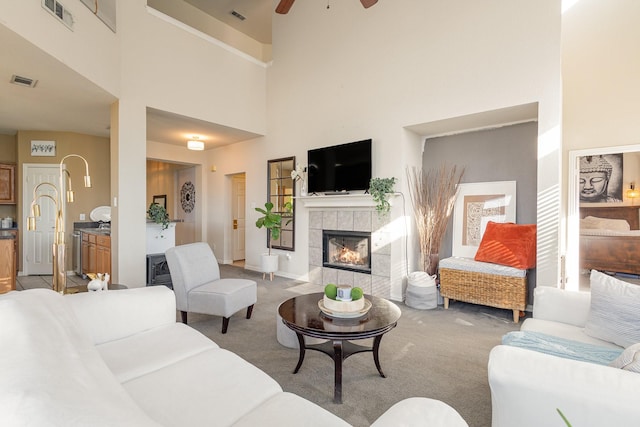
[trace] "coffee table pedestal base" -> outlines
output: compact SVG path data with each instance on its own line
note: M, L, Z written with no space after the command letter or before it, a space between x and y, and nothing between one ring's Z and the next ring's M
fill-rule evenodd
M372 352L375 365L381 377L386 378L381 368L379 357L379 349L382 335L376 335L372 347L355 344L347 340L334 339L320 344L309 345L305 345L304 337L301 333L295 332L299 343L299 360L293 372L295 374L299 371L304 360L306 349L318 351L327 355L334 360L334 403L342 403L342 364L345 359L354 354L365 352Z

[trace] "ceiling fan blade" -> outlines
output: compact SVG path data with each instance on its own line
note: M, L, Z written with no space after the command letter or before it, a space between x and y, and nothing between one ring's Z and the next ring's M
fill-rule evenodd
M287 14L292 6L295 0L281 0L276 8L276 13L283 14Z
M360 0L360 1L364 8L368 8L376 4L378 0Z

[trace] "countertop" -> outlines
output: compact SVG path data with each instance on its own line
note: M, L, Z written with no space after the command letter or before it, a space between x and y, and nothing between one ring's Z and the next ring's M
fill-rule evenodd
M10 229L2 229L4 230L0 230L0 239L15 239L16 237L15 233L9 232Z
M110 228L99 228L100 222L85 221L83 222L74 222L74 231L80 231L84 233L93 234L97 235L110 236Z
M77 230L83 233L99 235L106 236L110 236L110 229L89 228L85 228Z

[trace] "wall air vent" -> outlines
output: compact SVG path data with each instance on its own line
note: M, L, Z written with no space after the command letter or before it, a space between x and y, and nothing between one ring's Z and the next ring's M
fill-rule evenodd
M60 3L56 0L42 0L42 7L54 16L61 22L66 25L69 29L73 30L73 24L74 22L72 14Z
M28 87L32 88L36 86L37 82L37 80L13 74L11 78L10 82L17 85Z

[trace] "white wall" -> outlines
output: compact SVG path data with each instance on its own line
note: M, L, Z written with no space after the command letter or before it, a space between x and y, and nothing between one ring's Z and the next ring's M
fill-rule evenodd
M117 230L117 256L121 283L130 283L132 287L144 282L144 247L129 242L144 241L145 187L130 184L144 181L146 157L161 160L172 160L193 156L182 147L163 147L159 151L152 143L146 144L146 106L260 134L266 131L266 74L264 65L249 60L148 13L145 0L130 1L118 3L118 31L121 38L121 87L118 135L112 135L112 140L119 148L111 147L119 155L112 155L112 171L117 170L121 181L112 186L113 196L122 200L117 211L121 229ZM207 235L207 207L204 206L195 227L202 230L202 236ZM208 193L206 180L201 168L196 173L196 180L204 195ZM203 166L208 157L200 152L197 160L184 162Z
M581 0L562 16L562 48L563 100L563 143L565 151L640 143L640 121L638 117L638 101L640 97L640 27L637 22L640 15L640 2L633 0L611 0L604 2L596 0Z
M268 72L268 132L264 139L254 143L247 166L256 167L258 176L247 176L247 204L260 203L266 198L266 159L292 155L305 160L307 149L372 137L374 141L374 176L399 178L398 189L406 190L405 167L421 163L421 139L403 128L412 125L515 105L538 102L540 123L539 198L552 194L539 208L548 211L547 221L541 225L541 234L551 246L538 273L543 282L555 284L557 279L557 257L558 219L560 168L560 112L559 47L560 4L554 0L509 1L499 0L476 2L461 0L447 2L418 0L396 0L392 2L380 2L366 11L357 1L334 2L329 10L315 2L298 2L287 16L273 15L273 65ZM287 264L281 274L303 277L307 271L307 213L299 208L296 217L296 261ZM265 243L261 231L247 226L247 263L256 265ZM230 150L219 154L229 161L241 151Z
M0 0L1 14L0 23L4 25L104 89L117 96L119 92L120 74L119 38L86 7L78 1L66 1L62 2L74 18L73 32L41 6L41 0L18 1L12 0Z
M640 151L640 123L638 119L638 100L640 96L640 56L637 43L640 38L640 28L637 24L637 19L640 14L640 2L633 0L613 0L605 2L594 0L581 0L562 15L563 132L563 148L565 156L570 162L569 152L588 154L612 152L608 147L625 147L625 151ZM563 162L563 207L568 223L566 241L568 288L578 288L578 248L579 232L577 212L578 196L575 191L575 182L569 182L569 161ZM624 187L628 188L629 181L639 179L628 177L626 169Z
M212 36L226 44L264 62L269 61L271 52L270 45L265 45L231 27L219 20L203 13L198 9L190 4L180 0L149 0L148 5L196 29Z

